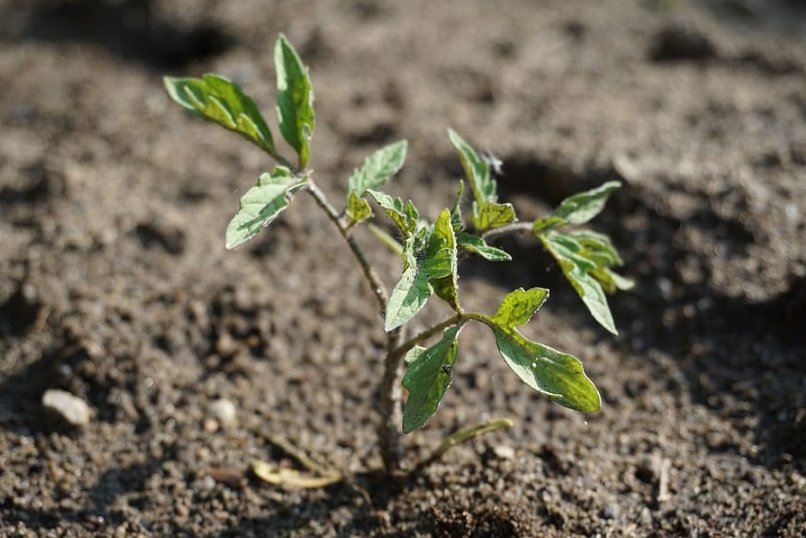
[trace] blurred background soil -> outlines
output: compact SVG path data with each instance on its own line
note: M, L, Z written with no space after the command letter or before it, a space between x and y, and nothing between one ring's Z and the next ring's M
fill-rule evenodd
M367 1L0 0L0 536L802 536L806 525L806 4L797 0ZM544 214L565 196L615 178L625 182L592 227L611 235L638 286L610 300L621 335L612 338L595 324L554 265L532 240L505 241L515 261L504 266L472 261L463 267L461 286L468 306L491 310L513 286L550 286L552 298L525 330L530 336L579 356L603 394L604 410L589 418L564 410L533 393L508 371L485 331L470 326L463 334L453 385L431 425L405 438L410 454L422 453L453 429L494 416L513 417L516 426L461 447L423 473L395 486L383 478L375 445L375 394L384 339L372 296L330 223L301 195L271 228L245 248L225 253L222 234L240 196L270 164L258 150L229 133L194 120L166 99L161 75L217 72L240 82L273 121L274 84L271 45L283 30L311 67L318 113L312 160L320 184L340 204L348 174L375 147L400 138L410 139L409 161L391 190L409 196L431 218L452 202L460 169L444 130L449 126L504 161L499 187L525 220ZM355 484L305 492L279 490L241 473L254 458L290 465L287 456L257 435L261 427L286 436L318 457L355 475ZM89 403L94 413L83 429L68 429L42 411L43 392L63 388ZM391 286L399 275L400 263L358 232ZM446 312L432 304L413 324L421 328Z

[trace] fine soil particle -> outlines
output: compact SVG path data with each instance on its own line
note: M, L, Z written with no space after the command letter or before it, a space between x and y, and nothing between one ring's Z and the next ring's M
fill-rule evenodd
M0 0L0 122L0 536L802 536L806 523L806 373L803 330L806 265L806 16L798 1L489 1L399 2L283 0L188 3L177 0ZM272 164L239 137L192 119L164 96L160 76L219 72L240 82L272 119L274 87L271 47L280 30L296 45L311 68L318 114L311 161L320 185L339 205L349 172L380 143L409 138L409 161L390 189L409 196L430 219L453 200L460 169L444 131L448 126L504 162L499 188L524 219L540 216L568 194L617 178L625 184L591 226L613 237L637 286L610 299L620 336L604 334L539 246L523 237L502 242L515 261L498 265L467 259L460 282L467 307L490 310L515 286L550 286L551 300L524 330L529 336L579 356L604 397L603 412L584 418L535 395L508 370L483 327L463 331L451 389L430 426L405 437L409 455L423 454L451 430L492 417L509 416L517 425L462 446L419 474L394 482L381 473L374 432L384 336L372 295L331 225L309 198L298 195L283 216L248 246L226 253L223 232L241 194ZM265 428L353 476L350 482L312 491L286 491L261 483L245 472L253 459L291 466L288 456L258 434ZM93 418L80 430L55 427L42 410L43 392L65 390L92 408ZM399 261L356 230L389 287L399 276ZM434 304L413 321L420 328L446 314Z

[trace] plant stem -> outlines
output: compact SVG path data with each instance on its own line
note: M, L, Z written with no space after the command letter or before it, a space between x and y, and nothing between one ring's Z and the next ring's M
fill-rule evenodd
M380 394L379 411L381 418L378 428L378 441L385 469L392 474L397 474L401 471L402 450L400 425L402 421L401 355L394 353L400 346L405 336L402 327L387 333L387 344L383 373L379 389ZM384 315L388 298L388 292L376 272L355 240L350 234L350 228L341 219L338 211L330 204L325 195L312 180L308 181L307 190L336 226L355 256L377 300L382 315Z
M533 223L528 221L523 222L517 222L498 228L496 228L485 232L480 236L486 241L492 241L507 235L512 235L520 233L531 233L533 229Z
M402 468L401 463L403 458L401 425L402 421L402 382L401 375L402 355L395 355L394 351L399 347L404 337L404 331L402 326L389 333L383 374L379 388L379 412L381 419L377 429L379 445L384 466L387 472L393 475L399 474Z
M323 192L317 186L310 178L306 190L311 194L318 205L323 209L330 219L336 226L350 248L362 269L365 277L369 283L380 307L381 315L385 312L386 304L388 300L388 293L383 283L376 272L355 240L349 233L349 228L344 224L340 218L339 213L330 203Z
M438 324L431 327L409 339L393 350L392 353L395 357L401 357L407 353L412 348L419 343L437 334L441 331L458 323L465 319L464 314L458 313Z

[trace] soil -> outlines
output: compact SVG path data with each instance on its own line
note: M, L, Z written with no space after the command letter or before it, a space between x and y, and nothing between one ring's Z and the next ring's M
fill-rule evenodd
M202 2L171 0L0 0L0 328L0 536L802 536L806 525L806 10L798 0L424 1L311 0ZM603 412L583 417L534 394L508 370L482 327L463 331L452 387L430 426L405 437L408 456L422 454L456 428L501 415L517 425L463 445L423 472L396 483L382 474L374 433L384 335L371 292L335 231L309 197L297 196L287 212L247 247L226 253L222 234L240 196L270 164L258 150L225 131L195 120L167 101L161 75L219 72L240 82L266 112L273 107L272 43L284 31L311 67L318 113L312 160L321 187L340 204L349 171L379 144L409 138L409 162L390 190L409 195L429 218L452 202L460 169L444 132L448 125L504 161L499 187L524 219L542 215L568 194L617 178L625 184L591 226L612 236L638 286L609 300L621 335L613 338L594 323L572 290L535 242L520 238L502 242L516 259L506 266L467 260L460 283L467 306L490 310L514 286L550 286L552 298L526 329L527 335L580 357L603 395ZM263 439L261 428L283 436L354 478L323 490L290 491L266 485L244 471L255 458L292 466L289 456ZM66 389L91 404L94 416L84 429L66 429L42 411L41 396L48 389ZM399 263L361 229L356 234L391 287L400 273ZM218 424L210 406L222 397L237 405L236 424ZM446 310L435 303L414 320L416 328L444 318Z

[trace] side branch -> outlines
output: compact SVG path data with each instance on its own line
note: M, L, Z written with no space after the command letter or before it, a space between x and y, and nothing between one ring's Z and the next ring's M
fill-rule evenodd
M443 330L454 325L455 325L465 319L463 315L458 313L453 316L436 325L435 325L416 335L400 345L390 352L393 358L399 358L419 343L437 334Z
M483 233L481 236L485 241L492 241L504 236L528 233L531 234L533 229L533 223L528 221L517 222L498 228L493 229Z
M353 237L349 234L349 230L340 218L338 211L331 205L323 193L311 178L308 183L306 190L310 193L316 202L325 212L338 229L340 233L347 243L361 267L364 274L370 285L380 307L382 314L385 310L387 301L388 301L388 293L384 285L378 275Z

